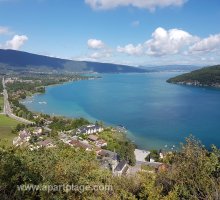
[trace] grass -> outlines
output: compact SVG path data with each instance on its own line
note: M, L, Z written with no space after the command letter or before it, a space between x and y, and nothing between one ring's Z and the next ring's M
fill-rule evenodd
M0 113L3 112L4 100L2 95L0 95Z
M13 138L17 136L16 135L12 133L11 132L14 127L16 127L16 125L20 122L17 122L17 121L10 118L4 115L0 115L0 137L1 143L2 143L6 145L12 145Z

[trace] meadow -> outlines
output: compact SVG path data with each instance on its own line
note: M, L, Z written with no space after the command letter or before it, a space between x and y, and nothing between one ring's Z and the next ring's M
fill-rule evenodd
M13 139L16 135L11 132L13 128L15 128L18 123L18 122L4 115L0 115L0 142L6 145L11 145L13 140Z

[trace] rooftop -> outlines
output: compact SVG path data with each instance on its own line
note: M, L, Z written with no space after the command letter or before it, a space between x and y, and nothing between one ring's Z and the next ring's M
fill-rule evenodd
M116 165L115 171L121 171L127 164L128 163L124 160L122 160L122 162L121 160L117 166Z
M89 135L88 138L89 139L93 141L97 141L98 140L98 136L94 135Z

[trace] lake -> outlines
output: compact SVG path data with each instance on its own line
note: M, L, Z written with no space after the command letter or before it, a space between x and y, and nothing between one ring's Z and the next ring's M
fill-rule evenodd
M128 130L128 137L137 144L139 148L150 149L175 149L180 142L184 142L185 138L192 134L208 147L212 144L214 144L220 147L220 90L218 89L184 86L166 83L167 79L176 75L179 73L167 72L161 73L127 74L103 74L101 79L89 80L68 83L61 85L50 86L46 88L45 94L37 94L32 97L27 98L23 103L32 111L42 112L48 114L61 115L69 117L85 117L92 121L100 120L109 125L114 125L123 124Z

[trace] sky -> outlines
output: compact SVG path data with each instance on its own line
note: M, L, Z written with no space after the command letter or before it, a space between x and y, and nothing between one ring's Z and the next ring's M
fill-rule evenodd
M117 63L136 66L168 65L172 64L201 65L205 66L216 64L220 64L220 0L108 0L0 0L0 49L11 49L24 51L54 57L65 58L75 60L84 60L113 63Z

